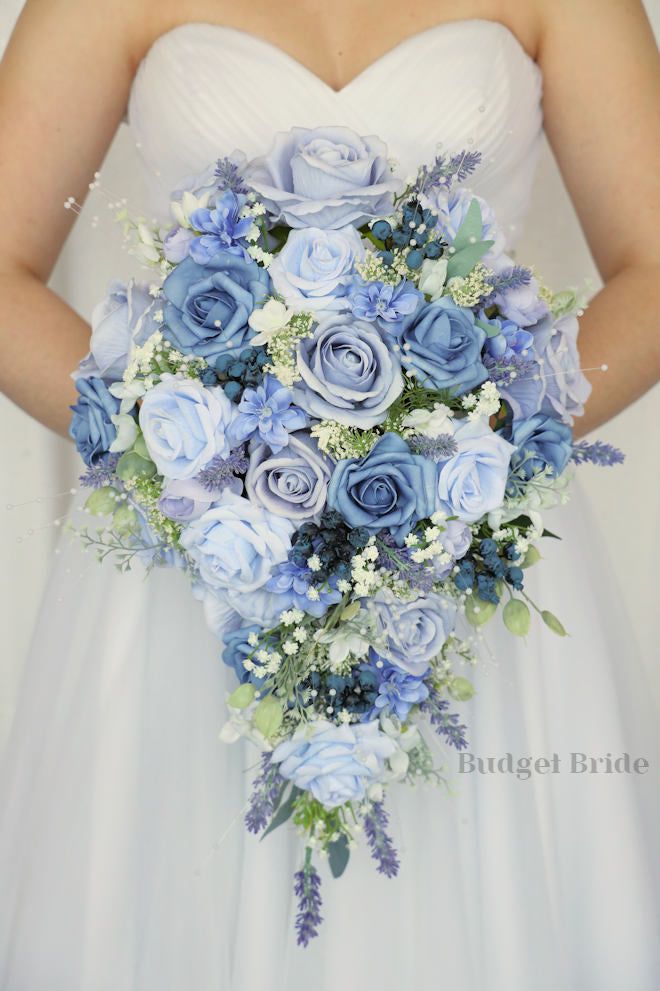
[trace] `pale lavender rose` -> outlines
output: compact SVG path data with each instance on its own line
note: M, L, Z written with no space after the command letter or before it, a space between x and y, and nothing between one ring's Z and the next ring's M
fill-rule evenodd
M547 303L539 297L540 288L536 279L532 276L528 282L515 288L511 288L495 293L494 301L502 315L516 324L520 327L529 327L544 317L549 313ZM490 263L490 267L494 270L496 274L514 266L514 261L503 253L499 258Z
M180 541L199 573L200 579L212 589L229 590L244 594L260 588L267 582L275 565L286 561L291 547L291 536L294 530L292 523L270 513L246 499L225 490L215 506L183 529Z
M285 245L270 265L268 270L276 292L283 298L286 305L294 309L314 312L347 310L350 306L346 297L353 275L354 263L364 258L365 251L360 236L354 227L349 226L338 230L325 230L315 227L291 231Z
M453 434L458 446L458 452L438 467L438 493L439 507L449 516L454 516L464 523L474 522L502 504L503 500L510 461L515 447L482 421L469 422L465 419Z
M247 494L252 501L276 515L300 522L318 518L325 507L329 482L334 466L332 461L320 451L317 442L307 432L290 433L287 446L277 454L272 454L268 446L263 443L254 448L250 457L250 465L246 479Z
M385 419L388 409L404 388L399 359L388 346L382 335L373 325L339 313L320 321L311 338L304 338L298 345L297 363L302 382L296 385L293 391L295 403L312 416L321 419L332 419L344 424L365 429L380 423Z
M73 379L95 377L115 381L120 380L126 368L130 351L133 345L142 343L158 328L151 316L150 309L154 303L146 285L130 280L127 284L117 281L111 282L106 297L93 309L91 321L92 330L90 342L90 352L73 375Z
M169 479L164 486L158 502L158 509L169 518L178 522L184 523L198 518L216 503L219 497L219 491L212 493L195 478L186 479ZM240 494L242 490L242 482L237 477L227 483L227 487L232 491Z
M169 231L163 241L163 253L167 261L175 265L180 263L189 255L191 243L196 239L197 235L191 229L182 227L176 227Z
M393 208L393 197L402 184L391 175L385 144L374 136L361 137L347 127L331 126L323 128L310 129L295 127L289 131L276 134L273 146L267 155L250 163L246 173L247 181L265 204L271 219L276 222L283 222L294 228L310 228L338 229L351 224L358 227L372 218L390 214Z
M575 416L582 416L585 404L591 392L591 385L580 369L580 360L577 343L579 328L576 316L569 315L559 319L553 324L552 318L548 317L532 328L535 348L542 363L542 379L546 389L540 411L553 417L557 415L571 425Z
M437 186L422 196L423 207L429 207L438 218L438 227L450 245L452 244L473 200L478 202L482 218L482 227L481 240L490 240L494 242L482 260L487 266L500 256L506 248L506 237L498 225L493 210L485 200L461 187L455 187L449 190L445 187Z

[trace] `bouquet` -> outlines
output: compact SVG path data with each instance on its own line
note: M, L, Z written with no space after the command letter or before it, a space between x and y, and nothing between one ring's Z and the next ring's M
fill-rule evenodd
M222 738L248 737L263 751L245 821L249 831L268 833L290 819L304 837L304 855L295 878L298 941L306 946L321 922L320 880L314 857L325 856L335 877L344 871L358 833L363 835L380 872L392 878L400 866L388 829L386 791L395 782L439 781L427 734L459 750L467 746L466 728L456 707L474 693L464 671L475 659L475 632L499 610L511 635L525 637L534 612L554 634L565 635L560 620L531 601L525 589L525 571L539 560L543 510L566 500L573 463L616 463L621 454L605 444L573 444L571 425L590 392L577 353L579 293L552 293L505 253L505 241L488 204L461 185L480 166L479 152L440 155L408 179L399 178L382 141L337 126L278 134L268 155L249 162L237 153L183 183L171 198L173 223L166 228L119 214L135 253L155 271L150 283L114 284L93 315L90 352L77 369L71 434L86 465L87 511L107 521L78 535L124 571L134 560L184 569L236 677Z

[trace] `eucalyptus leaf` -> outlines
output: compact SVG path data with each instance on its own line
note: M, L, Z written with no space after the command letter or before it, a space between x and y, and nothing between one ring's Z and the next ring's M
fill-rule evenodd
M475 692L473 684L467 679L460 676L452 678L448 686L448 691L451 697L457 701L462 702L468 701L474 696Z
M141 457L141 456L133 451L128 451L122 455L117 464L116 471L117 475L124 481L128 481L137 477L150 478L156 474L156 467L154 463Z
M339 838L328 845L328 860L331 872L334 878L339 878L344 872L349 861L350 855L348 840L345 834L340 834Z
M447 271L447 280L456 277L466 277L494 243L491 239L470 244L449 256Z
M526 636L529 631L531 619L531 615L528 607L521 599L512 598L505 606L503 612L503 619L506 627L514 635L522 637Z
M541 559L541 555L537 548L532 545L528 549L520 566L524 569L531 567Z
M541 613L541 617L548 628L557 635L563 637L568 635L567 632L560 621L554 614L547 610L543 610Z
M491 338L496 336L501 332L494 324L475 318L475 324L486 333L487 337Z
M465 612L468 622L473 626L478 627L485 624L494 614L497 609L497 605L492 602L483 601L476 596L470 594L465 601Z
M255 685L248 683L244 683L237 687L227 700L227 704L234 709L243 709L248 707L254 699L255 691Z
M287 821L293 813L296 800L301 793L301 789L293 786L289 795L280 805L276 813L268 826L261 835L262 839Z
M282 724L283 719L282 702L272 695L268 695L260 701L255 710L253 720L255 726L263 735L267 739L273 737Z
M132 450L145 460L150 461L151 457L142 433L139 433L133 445Z
M112 486L103 486L90 494L85 503L85 509L94 515L110 515L116 509L118 492Z
M454 239L453 244L457 252L464 248L481 239L483 231L483 223L481 211L479 203L476 198L472 200L461 225Z

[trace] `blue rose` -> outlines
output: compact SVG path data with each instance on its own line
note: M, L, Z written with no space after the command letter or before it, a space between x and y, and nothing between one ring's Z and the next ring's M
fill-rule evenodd
M251 682L259 689L263 683L263 678L257 678L244 668L244 661L254 652L254 648L248 643L249 634L261 632L259 627L254 625L240 626L240 628L232 632L226 637L222 655L223 662L235 671L236 676L241 683Z
M375 136L361 137L347 127L332 126L314 129L296 127L276 135L273 146L267 155L252 162L247 170L246 179L265 204L272 219L294 228L310 228L338 229L350 224L359 227L373 217L391 214L394 194L400 190L402 184L391 175L386 146Z
M295 309L314 312L347 310L349 306L346 295L353 276L355 262L361 260L365 253L360 236L353 226L338 230L325 230L313 227L290 232L286 243L269 267L269 273L276 291L283 298L286 305Z
M480 356L487 335L476 325L471 311L457 306L446 296L424 305L405 325L400 337L404 369L414 374L421 386L439 390L452 390L455 394L466 392L485 381L488 375Z
M415 522L430 516L436 508L436 465L424 457L412 454L406 442L396 434L387 433L378 441L368 455L360 459L346 459L339 462L333 474L328 491L328 506L340 512L351 528L364 527L374 533L387 528L401 545Z
M103 380L95 377L77 379L76 385L79 395L78 401L71 408L73 415L69 429L69 434L74 441L81 458L89 466L93 466L107 453L116 437L116 429L111 418L119 412L120 401L112 396Z
M221 388L206 388L197 380L168 376L146 393L140 409L139 422L148 451L160 474L170 479L188 479L194 476L217 455L225 458L230 453L227 432L234 413L234 407Z
M239 596L260 588L267 582L275 566L286 561L291 547L290 538L294 529L293 524L254 505L246 499L225 490L215 506L183 529L180 541L199 573L201 580L213 589L235 591Z
M537 414L527 419L514 421L507 434L516 451L511 460L511 469L520 477L526 480L549 467L553 475L559 475L565 469L571 454L573 441L571 428L566 423L544 414Z
M212 363L223 353L239 353L253 333L247 322L253 310L263 302L268 294L270 282L265 270L252 261L226 250L220 250L204 265L199 265L191 258L187 258L173 270L164 282L163 293L165 298L163 334L182 353L194 353Z
M453 632L457 611L456 602L446 597L433 593L421 595L408 602L398 599L388 590L380 590L366 605L376 622L377 628L385 641L385 646L379 648L378 652L381 657L398 670L415 677L423 677L429 669L431 661L439 655L449 635Z
M133 344L141 344L158 328L150 315L150 309L154 303L146 285L139 284L131 280L126 284L116 281L110 284L107 295L93 310L91 321L92 329L89 354L81 363L73 377L97 377L113 381L120 380L127 366L129 353Z
M503 502L510 461L514 448L501 434L493 431L488 424L481 421L471 422L465 419L453 434L458 447L457 453L438 466L438 499L440 508L450 516L454 516L464 523L471 523L500 506Z
M311 337L302 339L298 346L297 365L302 381L293 390L295 403L312 416L321 419L332 419L344 424L365 429L382 422L386 417L388 408L403 390L403 380L398 359L385 342L379 331L371 325L342 314L326 318L319 323Z
M404 319L411 316L424 301L424 296L410 283L404 280L395 285L379 281L365 282L359 279L354 282L349 298L353 315L360 319L375 322L380 329L395 336L400 330Z
M299 788L310 792L316 800L328 808L334 808L350 801L359 801L364 798L369 786L384 778L385 763L396 751L396 744L380 730L378 721L351 725L337 726L323 720L300 726L289 740L277 745L271 757L272 762L279 765L280 774Z

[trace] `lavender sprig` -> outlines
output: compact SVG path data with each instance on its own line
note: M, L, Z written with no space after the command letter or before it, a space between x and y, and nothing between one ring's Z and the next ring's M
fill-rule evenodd
M485 355L482 360L488 371L490 380L503 387L509 386L516 379L520 380L528 378L534 375L537 369L537 362L532 358L527 358L517 354L511 354L501 358L496 358L490 355Z
M423 166L419 171L415 185L415 190L420 193L438 186L443 186L449 190L453 181L463 181L472 174L480 163L482 157L480 152L464 150L448 159L445 155L438 155L431 166Z
M304 867L294 875L294 892L298 900L298 912L295 923L297 934L297 944L306 947L312 939L318 936L318 928L323 920L320 912L322 901L320 890L321 886L321 878L311 862L311 850L307 849Z
M409 445L413 453L426 457L437 463L444 461L454 456L458 451L458 446L454 437L449 434L441 434L436 437L432 438L421 435L416 435L408 440Z
M197 480L210 492L215 492L224 489L235 477L246 473L249 466L249 460L246 455L245 445L241 445L226 458L217 455L197 476Z
M528 268L518 265L514 265L504 269L499 273L491 275L488 280L493 288L493 292L502 292L510 290L518 289L530 283L532 276L532 271Z
M625 454L617 448L612 445L599 441L591 443L583 441L573 445L571 459L577 464L589 463L600 466L612 466L623 463L625 459Z
M284 781L279 772L278 766L271 763L271 753L264 753L262 757L260 774L255 778L252 794L249 801L249 807L244 819L247 830L253 833L258 833L267 827L272 817L281 794Z
M116 473L116 468L119 458L119 454L106 454L96 465L88 467L84 473L79 478L79 482L81 486L97 489L107 485L110 485L117 482Z
M459 750L465 749L468 745L465 735L467 727L459 722L459 714L447 712L449 702L432 689L427 699L420 705L420 709L428 715L431 723L438 735L445 737L447 743Z
M377 538L377 546L379 553L377 565L393 573L397 579L405 583L410 587L427 593L432 590L435 579L433 569L428 567L428 562L421 563L413 561L411 556L412 550L408 548L399 548L390 534L384 533Z
M237 164L228 157L218 159L216 164L215 175L218 180L218 185L225 190L230 190L237 194L247 194L249 190L245 183L245 180Z
M398 856L388 831L389 818L382 802L373 802L363 817L363 821L365 833L372 857L378 864L378 871L390 878L395 877L398 873L400 865Z

